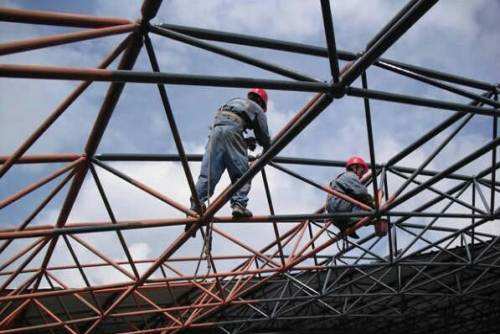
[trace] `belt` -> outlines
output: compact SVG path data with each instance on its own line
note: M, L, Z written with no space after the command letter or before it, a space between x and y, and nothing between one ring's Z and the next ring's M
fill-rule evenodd
M222 115L234 121L244 128L245 128L245 122L242 117L235 113L231 111L225 110L219 110L218 114L221 115ZM217 125L218 124L214 125L217 126Z

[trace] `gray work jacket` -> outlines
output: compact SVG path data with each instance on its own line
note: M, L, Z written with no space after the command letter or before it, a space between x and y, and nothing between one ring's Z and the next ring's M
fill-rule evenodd
M364 203L370 203L372 198L367 189L361 182L356 174L350 171L348 171L341 174L335 179L330 182L330 187L335 190L339 191Z
M265 150L270 146L271 139L268 128L267 118L263 109L256 103L246 98L233 98L224 104L219 110L229 110L235 113L244 119L246 123L246 127L253 130L257 141Z

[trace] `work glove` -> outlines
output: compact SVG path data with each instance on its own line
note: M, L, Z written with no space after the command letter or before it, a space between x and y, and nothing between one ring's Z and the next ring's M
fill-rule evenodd
M247 146L250 151L254 151L256 149L256 145L257 143L256 138L252 137L247 137L249 138L245 138L245 141Z

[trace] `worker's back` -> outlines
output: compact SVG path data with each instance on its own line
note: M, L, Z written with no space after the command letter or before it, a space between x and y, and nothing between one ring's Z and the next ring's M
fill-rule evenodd
M244 127L251 129L254 131L256 138L260 145L266 148L270 145L270 137L267 122L267 118L263 109L256 103L250 99L237 97L226 102L219 110L215 117L215 124L227 121L227 114L225 115L224 111L236 114L237 115L242 118L245 123Z
M370 201L371 197L366 188L361 182L355 173L347 171L338 176L330 182L330 187L337 191L352 197L357 200L365 203ZM353 204L345 200L335 196L328 196L327 205L330 212L345 212L356 211L357 207Z

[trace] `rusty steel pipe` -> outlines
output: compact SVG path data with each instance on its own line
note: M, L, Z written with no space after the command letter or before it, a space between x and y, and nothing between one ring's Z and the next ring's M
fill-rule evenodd
M49 66L25 65L18 65L2 64L0 67L0 76L15 78L28 78L62 80L87 80L120 83L132 82L139 83L189 85L219 87L230 87L251 88L257 86L270 89L296 91L309 91L313 92L324 91L328 91L330 88L326 83L285 80L263 79L258 79L246 77L213 76L203 75L196 75L172 73L156 72L134 71L121 69L115 70L106 70L91 68L80 68Z
M62 290L47 290L36 292L32 292L19 295L8 295L0 296L0 302L5 302L17 300L22 300L28 298L42 298L53 297L77 293L83 293L92 291L97 293L122 292L135 285L135 282L128 282L124 283L120 283L106 284L90 287L70 288ZM138 289L145 289L160 288L164 287L166 282L183 282L180 286L184 286L188 283L192 286L191 283L182 281L187 281L199 278L199 276L190 275L182 277L160 278L150 279L147 286L137 286ZM240 271L222 272L215 274L209 274L206 278L227 277L231 277L236 275L264 273L280 273L280 268L270 268L266 269L256 269L249 271ZM298 266L293 269L299 271L308 270L327 270L328 268L321 266ZM153 286L150 284L157 284L157 286Z
M138 24L132 23L124 25L97 29L91 29L79 32L69 33L36 38L18 41L3 43L0 44L0 56L6 55L48 47L86 40L129 32L136 28Z
M54 12L50 11L30 10L14 8L0 7L0 21L20 23L37 24L72 27L91 28L100 28L128 24L133 23L129 20L120 18L100 17L71 13Z
M58 170L41 180L30 185L18 192L0 201L0 210L30 193L35 190L46 184L59 176L70 170L80 164L84 159L83 157L77 160Z
M72 91L72 93L65 98L57 107L17 149L5 160L0 168L0 178L4 175L13 164L20 159L23 155L33 144L67 109L91 84L91 81L87 81L82 83ZM111 51L99 65L98 68L103 69L110 65L121 53L126 48L130 38L130 35L120 43L115 49ZM53 159L54 155L44 156L44 158Z
M71 153L61 154L55 154L33 155L25 156L17 159L16 164L28 164L47 163L51 163L70 162L74 161L82 157L82 154ZM0 163L4 164L11 159L12 155L7 156L0 156Z
M191 218L179 218L177 219L152 219L138 220L118 221L115 223L105 221L97 222L71 223L73 224L63 227L56 227L49 225L41 225L27 228L22 231L17 231L17 229L6 229L0 230L0 239L10 239L71 234L111 231L169 226L184 225L201 221L199 219ZM347 213L327 214L308 214L286 215L255 216L248 218L237 220L230 216L224 217L214 217L212 222L221 223L236 223L240 222L257 223L267 223L272 224L273 222L288 223L297 223L307 219L323 220L338 217L362 217L374 215L375 211L351 214Z

